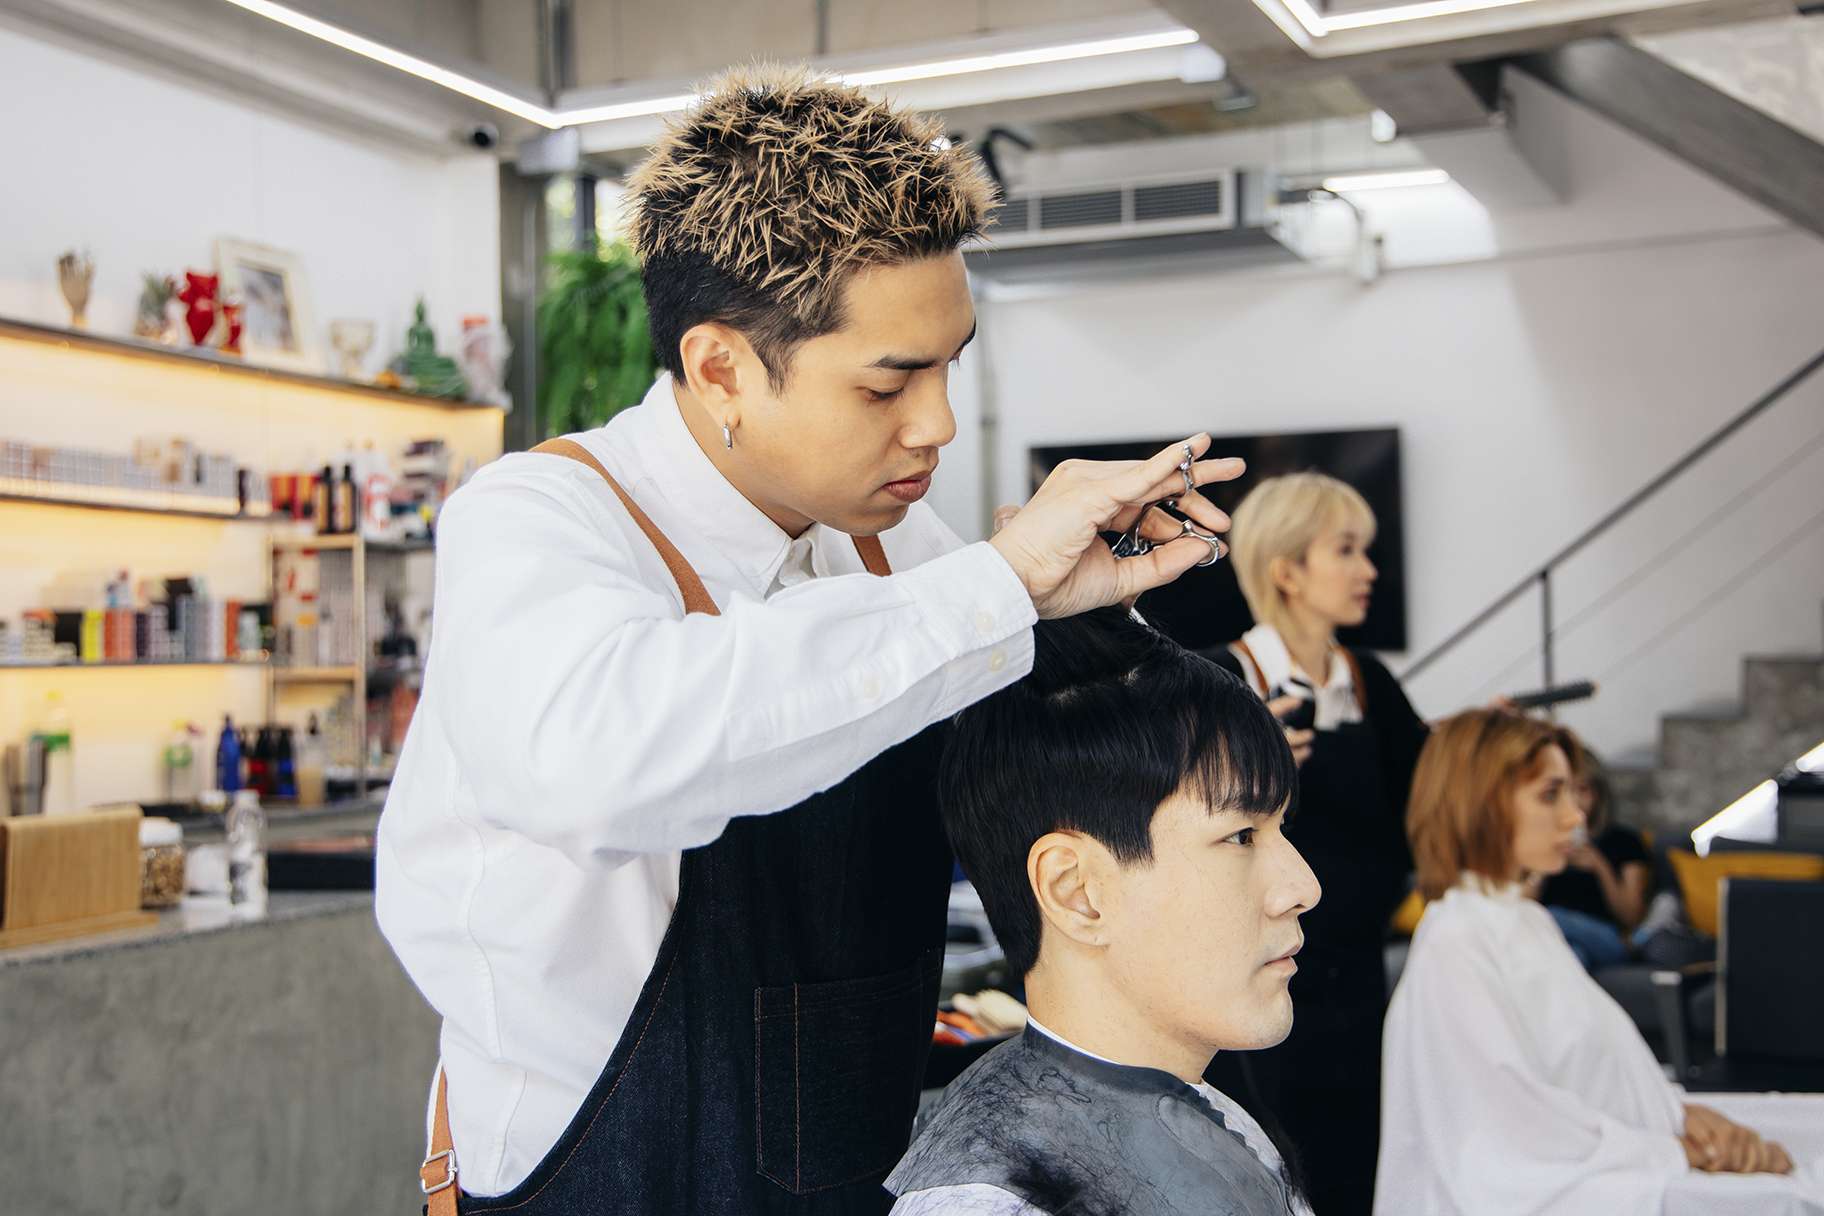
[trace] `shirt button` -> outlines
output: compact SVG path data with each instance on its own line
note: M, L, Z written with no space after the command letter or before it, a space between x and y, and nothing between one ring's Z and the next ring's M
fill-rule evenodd
M860 691L863 699L870 701L878 699L881 694L880 684L877 677L869 675L862 680Z
M990 671L998 673L1005 668L1007 660L1004 650L997 649L991 653L988 665Z
M974 619L974 625L978 632L984 635L991 634L994 630L995 618L985 610L977 613Z

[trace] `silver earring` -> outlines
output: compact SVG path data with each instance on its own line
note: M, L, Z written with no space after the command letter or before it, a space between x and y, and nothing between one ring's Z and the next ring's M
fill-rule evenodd
M732 433L730 426L725 423L722 428L722 432L726 449L731 450L733 446Z

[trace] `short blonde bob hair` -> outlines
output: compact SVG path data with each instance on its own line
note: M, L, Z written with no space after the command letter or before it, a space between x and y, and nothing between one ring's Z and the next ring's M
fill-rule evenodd
M1414 773L1406 820L1420 891L1426 899L1438 899L1467 873L1504 883L1513 877L1514 797L1516 789L1538 775L1546 748L1557 745L1575 766L1581 746L1575 736L1563 728L1507 709L1474 709L1457 714L1435 727L1423 748Z
M1265 479L1250 491L1232 515L1231 558L1241 590L1256 622L1284 630L1290 614L1283 595L1273 582L1270 566L1276 557L1302 563L1317 538L1332 527L1353 526L1363 531L1363 546L1371 542L1376 530L1375 516L1363 496L1349 484L1319 472L1303 472Z

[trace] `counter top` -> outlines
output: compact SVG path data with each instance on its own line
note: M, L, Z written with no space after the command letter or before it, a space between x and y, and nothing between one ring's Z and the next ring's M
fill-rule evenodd
M231 907L225 896L187 896L178 907L161 911L157 925L0 950L0 974L11 968L55 962L166 943L208 934L251 928L260 925L363 911L371 918L373 894L368 891L272 892L264 916L246 915Z

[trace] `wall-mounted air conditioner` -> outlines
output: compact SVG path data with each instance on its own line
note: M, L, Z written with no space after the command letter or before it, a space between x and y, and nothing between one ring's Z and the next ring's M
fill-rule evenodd
M1284 238L1276 221L1277 193L1263 175L1225 169L1149 175L1101 184L1063 184L1050 188L1028 183L1010 190L984 245L966 253L972 274L1002 284L1246 267L1299 260L1301 254Z

